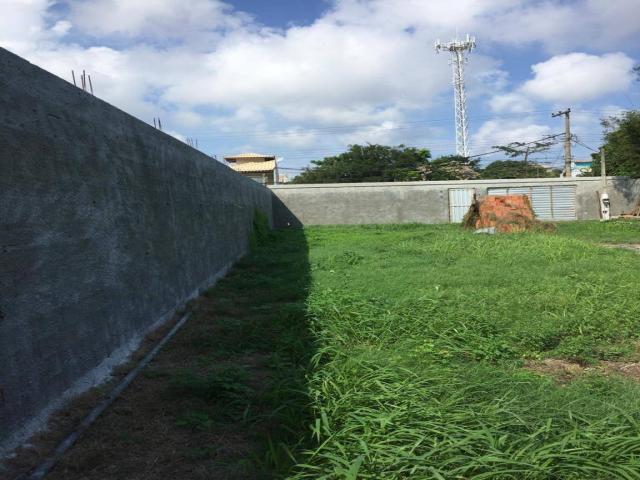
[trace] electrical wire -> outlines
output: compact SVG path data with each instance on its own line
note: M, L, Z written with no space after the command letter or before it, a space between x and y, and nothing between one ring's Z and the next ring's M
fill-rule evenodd
M527 142L520 144L519 147L523 146L537 143L542 142L565 135L563 134L565 133L560 133L558 134L557 134L546 136L540 139ZM498 149L492 151L474 155L469 156L469 158L473 158L483 156L489 155L495 153L501 152L504 150Z
M345 132L352 133L361 129L380 129L384 131L408 130L422 128L429 125L435 125L452 122L453 117L443 117L426 120L420 120L396 123L390 120L381 120L381 123L386 121L393 122L392 126L384 127L382 123L371 124L337 125L307 128L292 128L284 130L265 131L227 130L219 134L199 135L200 138L215 139L232 139L239 136L245 138L282 137L312 135L333 135ZM471 115L467 117L471 120L484 120L514 118L520 118L524 116L547 116L549 110L532 110L522 112L501 114ZM574 111L574 113L596 113L602 115L608 112L621 114L620 110L609 109L595 110L586 109Z
M594 152L598 152L600 150L593 149L593 148L586 145L578 140L577 137L575 137L571 140L575 143Z

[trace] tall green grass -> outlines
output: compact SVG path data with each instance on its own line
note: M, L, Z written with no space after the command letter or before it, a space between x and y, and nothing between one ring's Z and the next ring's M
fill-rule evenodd
M640 221L631 219L618 219L605 222L586 221L566 222L560 223L558 233L562 235L595 242L608 243L640 243Z
M559 234L474 235L450 226L327 227L306 229L312 278L307 304L310 327L317 348L308 370L307 389L312 414L307 451L295 457L298 463L290 478L365 478L386 479L425 478L583 479L640 478L640 388L630 380L591 374L561 386L550 378L523 369L523 359L557 357L592 365L602 359L635 359L640 323L640 254L597 247L592 241L606 241L610 232L633 241L634 227L622 234L608 225L595 222L560 229Z

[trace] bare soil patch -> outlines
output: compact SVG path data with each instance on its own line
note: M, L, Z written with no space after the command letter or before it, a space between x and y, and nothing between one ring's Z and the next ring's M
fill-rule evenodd
M566 383L582 375L589 373L598 373L606 375L619 375L640 382L640 362L602 361L595 365L585 365L567 360L561 359L550 358L538 361L529 361L525 362L525 368L528 370L551 376L559 383Z
M560 383L565 383L584 373L586 369L581 364L560 359L546 359L539 361L527 361L525 364L525 368L531 371L552 376Z
M640 362L623 362L603 361L600 366L602 371L607 374L618 374L623 376L634 380L640 382Z
M640 253L640 243L636 244L632 243L628 243L614 244L605 243L600 245L607 248L616 248L629 250L634 251Z
M261 472L255 458L262 447L261 440L270 426L268 422L254 421L246 417L258 418L262 410L261 397L269 383L269 354L251 351L228 352L233 345L217 345L217 339L229 337L229 324L241 331L244 324L252 320L236 306L230 309L225 300L200 297L192 305L193 315L184 327L77 443L69 450L47 478L52 480L73 479L223 479L270 478ZM120 378L124 377L171 326L167 325L150 335L128 364L119 367L111 381L80 396L50 419L48 430L33 437L26 448L19 448L15 457L8 460L0 478L13 479L33 468L46 457L65 436L69 434ZM188 381L229 370L244 372L242 380L229 380L228 390L239 389L237 394L230 394L221 384L219 398L214 391L210 401L190 394ZM175 387L175 380L185 372L190 372L185 388Z

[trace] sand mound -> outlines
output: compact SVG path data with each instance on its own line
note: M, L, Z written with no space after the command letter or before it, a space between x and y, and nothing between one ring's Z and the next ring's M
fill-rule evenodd
M556 229L553 224L538 221L535 217L528 195L513 195L497 196L489 195L480 198L476 198L464 218L462 223L465 228L480 229L493 229L497 232L506 233L530 231L548 231Z

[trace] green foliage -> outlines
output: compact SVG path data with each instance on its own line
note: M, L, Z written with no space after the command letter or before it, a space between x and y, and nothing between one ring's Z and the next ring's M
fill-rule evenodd
M617 219L604 222L585 221L565 222L559 224L559 233L564 236L596 243L610 243L614 244L635 243L640 243L640 222L630 219Z
M510 157L515 158L521 156L525 156L525 161L530 154L546 151L558 141L553 139L554 135L550 137L546 137L542 140L531 142L513 142L506 145L496 145L491 147L502 151Z
M271 237L271 230L268 217L262 212L256 209L254 212L254 216L252 225L252 229L250 239L250 246L252 250L255 250L258 246L268 242Z
M538 164L534 163L528 161L529 155L540 152L546 151L558 141L550 137L545 139L533 142L513 142L506 145L497 145L492 147L503 152L510 158L524 157L524 161L508 160L502 160L494 161L481 171L481 178L486 179L515 178L548 178L560 176L561 171L556 169L549 170Z
M176 422L177 425L182 427L196 430L207 431L211 429L215 425L215 421L206 412L194 411L190 410L179 416Z
M364 146L358 145L351 145L348 151L339 155L311 162L313 166L294 178L293 183L335 183L413 181L425 179L423 171L427 164L431 154L428 150L402 146L393 147L369 144Z
M558 177L561 170L553 169L549 170L535 163L525 163L513 160L495 161L484 169L480 169L479 161L456 155L442 156L430 161L430 154L428 150L404 147L390 147L378 145L353 145L343 154L312 162L312 166L294 179L292 183L326 183L429 180L436 181L475 179L509 178ZM515 142L516 147L506 146L502 147L510 156L514 157L524 154L526 150L518 150L523 144ZM530 153L548 149L552 142L539 142L528 146Z
M633 110L616 117L610 117L602 122L605 130L605 141L603 146L606 158L606 174L610 175L640 177L640 111ZM601 175L600 158L599 152L592 154L593 162L592 166L593 176Z
M547 178L558 177L562 171L555 169L548 169L536 163L525 163L519 160L499 160L491 163L484 168L481 172L481 179L498 179L521 178Z
M479 178L478 166L479 160L470 160L465 157L457 155L450 155L446 156L442 156L430 162L427 172L427 179L435 181L440 180L462 180Z
M228 368L212 372L205 376L197 374L189 370L178 371L171 380L170 384L172 391L184 395L188 395L196 397L206 401L214 401L220 399L231 399L240 397L246 394L248 389L246 384L247 378L247 374L244 370L237 368Z

